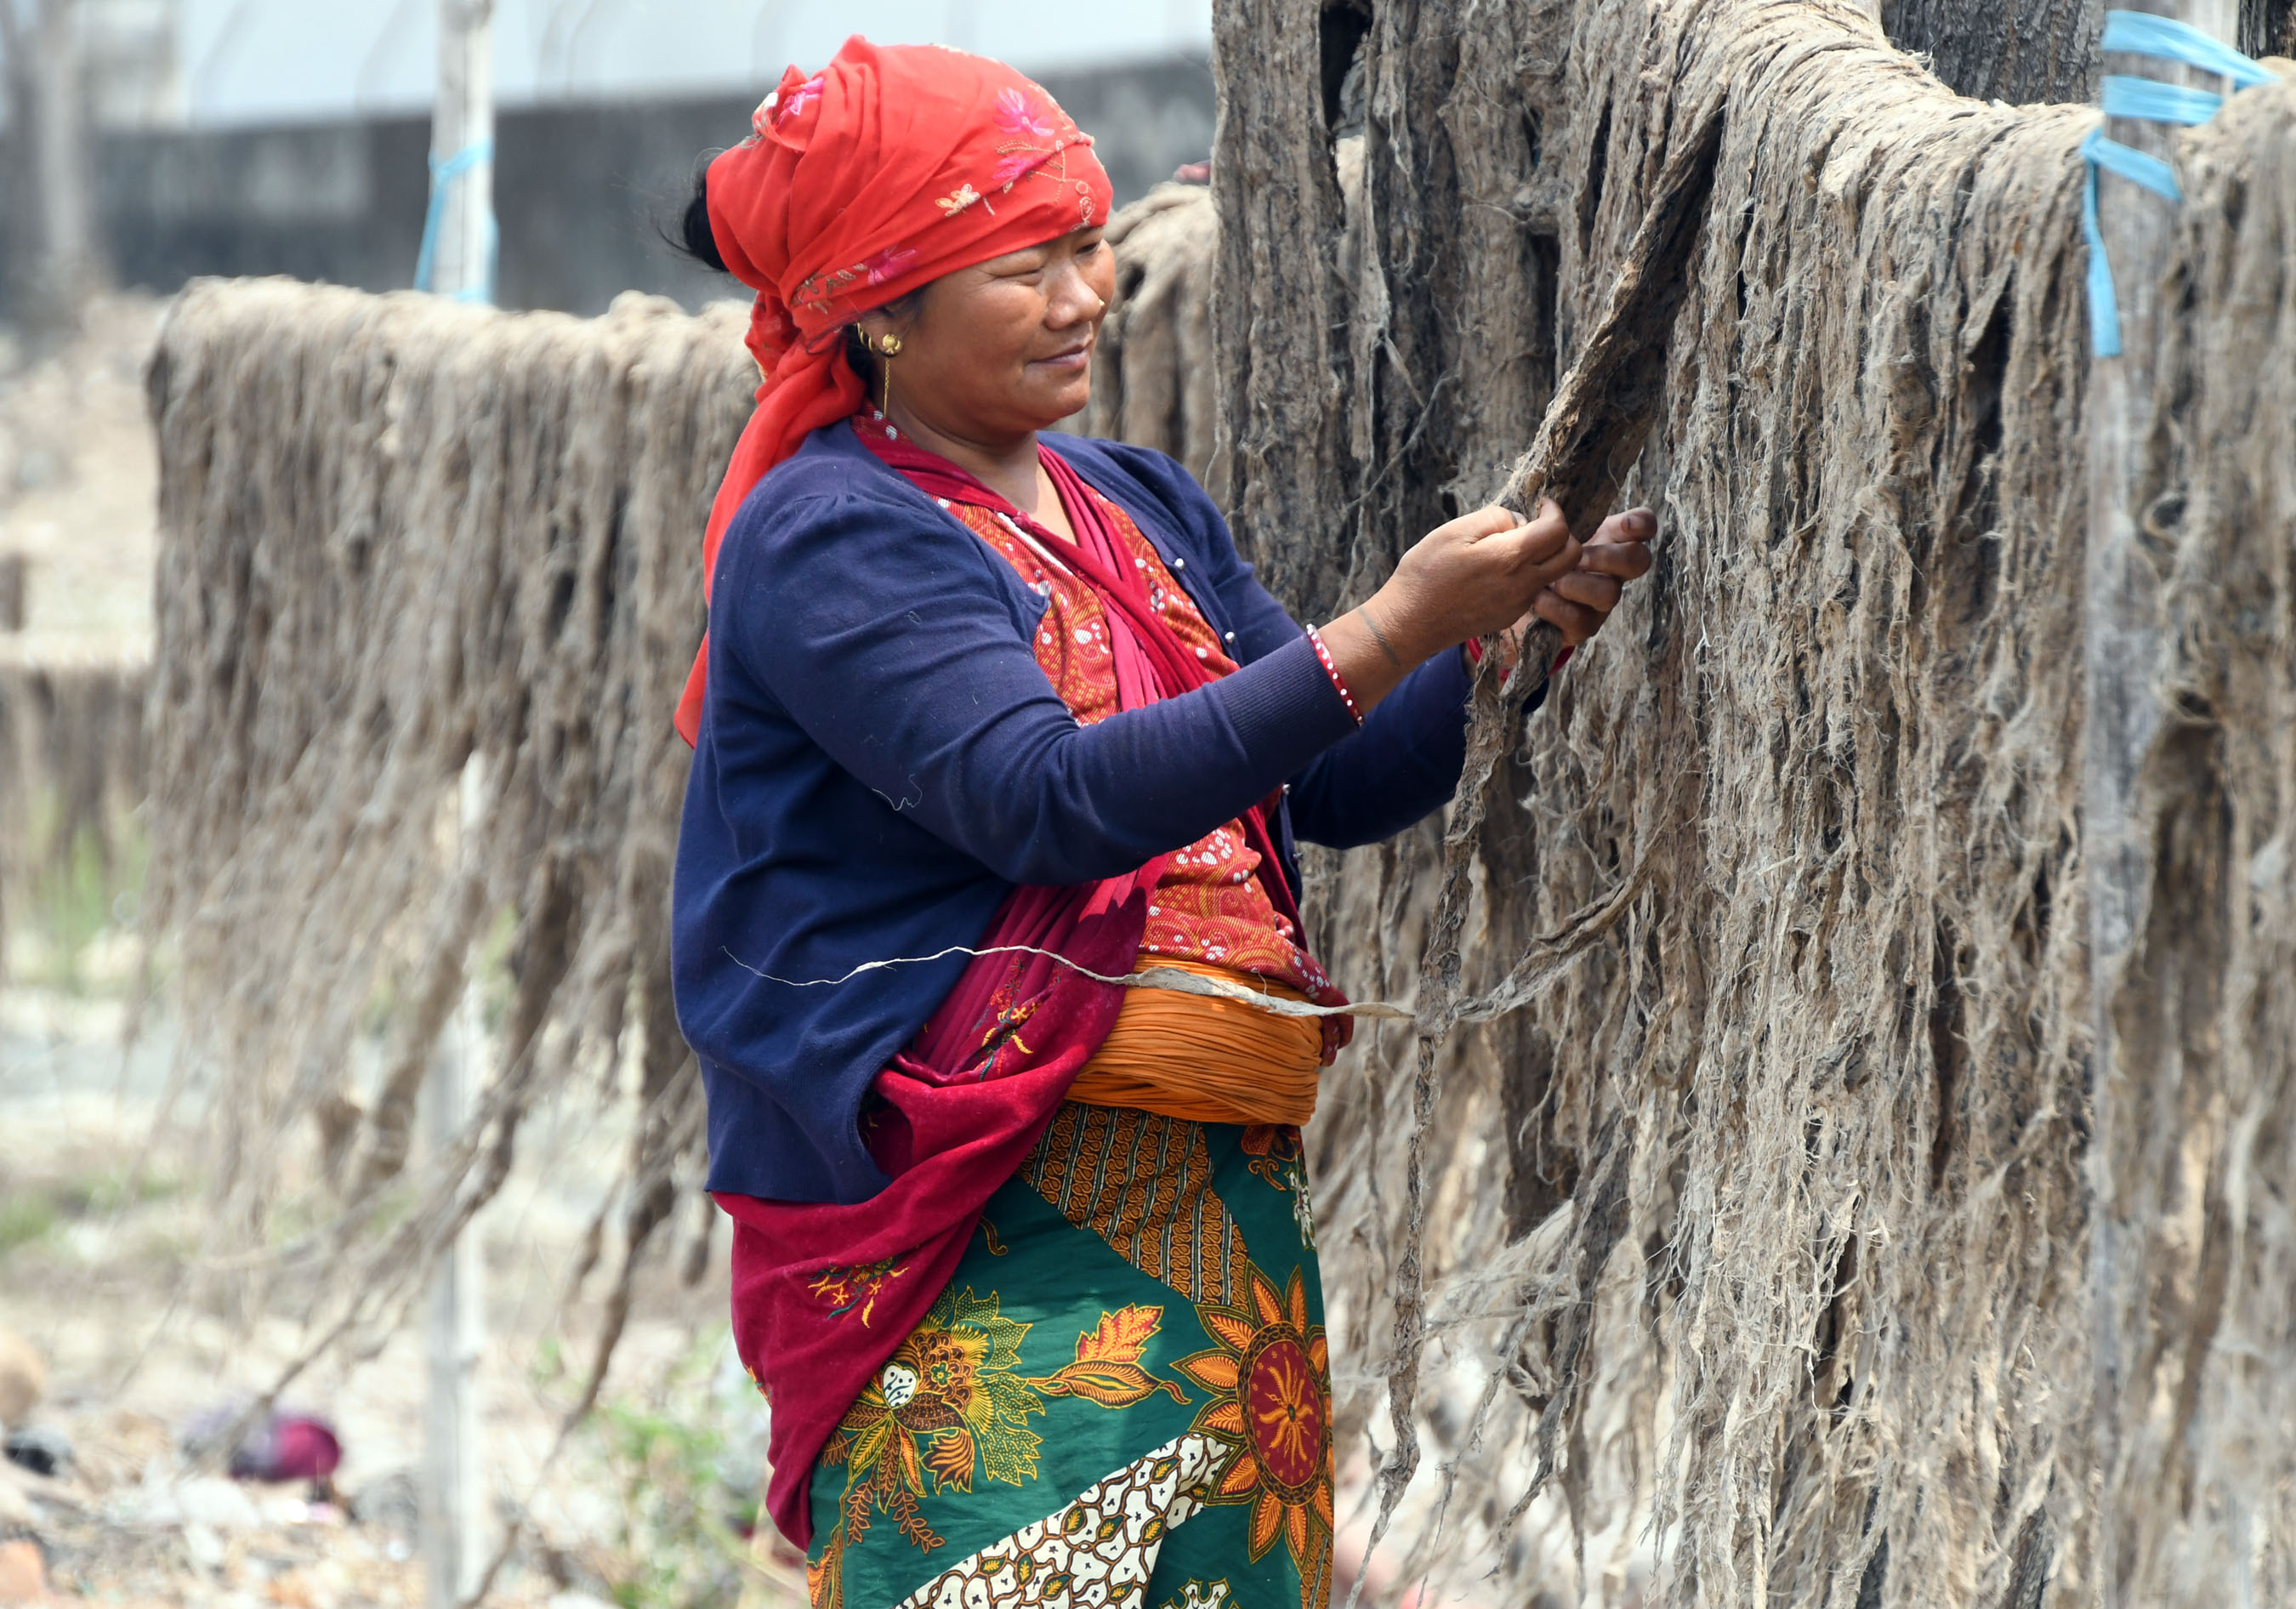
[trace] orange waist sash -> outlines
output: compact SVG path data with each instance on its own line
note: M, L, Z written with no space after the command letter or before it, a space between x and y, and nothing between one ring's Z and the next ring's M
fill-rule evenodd
M1187 1121L1242 1124L1305 1124L1314 1114L1323 1053L1323 1032L1318 1018L1278 1015L1240 1002L1152 988L1128 989L1114 1027L1070 1088L1069 1098L1089 1104L1134 1107ZM1155 957L1152 965L1244 985L1296 1002L1307 997L1283 984L1191 961Z

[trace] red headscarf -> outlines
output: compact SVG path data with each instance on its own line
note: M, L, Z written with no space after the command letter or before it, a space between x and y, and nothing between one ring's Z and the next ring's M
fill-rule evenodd
M1001 62L939 46L877 46L855 35L823 71L807 78L792 67L754 116L752 138L715 160L707 176L712 235L730 272L758 292L747 343L763 374L756 410L736 448L709 519L703 554L705 596L723 534L754 486L818 428L852 415L866 393L844 357L841 331L861 315L961 268L1108 220L1113 192L1089 140L1040 87ZM676 726L690 743L698 739L707 658L706 640L677 709Z

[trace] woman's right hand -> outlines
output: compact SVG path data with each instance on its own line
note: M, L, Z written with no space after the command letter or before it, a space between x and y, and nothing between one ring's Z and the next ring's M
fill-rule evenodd
M1513 512L1496 505L1480 509L1436 528L1406 553L1386 584L1365 604L1321 629L1326 646L1360 710L1366 712L1417 664L1448 647L1515 626L1542 592L1578 567L1581 550L1554 503L1543 499L1537 517L1525 523Z

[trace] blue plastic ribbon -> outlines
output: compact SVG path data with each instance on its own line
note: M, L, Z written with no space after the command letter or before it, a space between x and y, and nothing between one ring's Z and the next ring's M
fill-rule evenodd
M2097 173L2108 170L2174 203L2182 203L2181 191L2169 162L2110 138L2100 129L2090 133L2079 149L2087 165L2082 223L2088 250L2087 290L2094 353L2104 357L2120 357L2123 349L2116 291L2098 221ZM2176 61L2228 79L2235 91L2271 82L2274 75L2236 49L2185 23L2150 13L2118 10L2108 12L2102 50ZM2103 110L2107 117L2192 127L2206 123L2223 107L2223 95L2135 76L2110 75L2103 80Z
M2117 294L2098 221L2097 176L2100 169L2111 171L2173 202L2181 202L2182 195L2172 168L2166 161L2113 140L2098 128L2086 137L2079 152L2089 163L2084 193L2083 225L2088 252L2087 284L2094 353L2100 357L2119 357L2122 350Z
M472 170L493 160L494 149L491 140L473 143L443 160L435 160L430 164L431 182L430 201L415 271L414 288L426 292L432 289L438 237L443 227L446 209L454 187ZM493 302L499 237L490 213L485 247L487 268L481 283L457 291L455 300L488 304Z
M2103 52L2143 55L2175 61L2229 78L2236 89L2257 87L2273 81L2273 74L2255 61L2205 32L2175 20L2144 12L2117 10L2108 12L2102 45Z
M2111 74L2103 80L2103 109L2107 118L2123 118L2193 127L2206 123L2221 109L2225 97L2210 92L2140 77Z

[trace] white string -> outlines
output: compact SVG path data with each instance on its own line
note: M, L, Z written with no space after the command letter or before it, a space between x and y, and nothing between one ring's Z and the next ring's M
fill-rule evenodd
M727 958L761 980L787 987L804 988L841 985L866 972L904 965L928 963L957 955L975 957L1000 954L1029 954L1048 957L1095 981L1125 988L1154 989L1232 1000L1278 1015L1295 1017L1352 1016L1405 1021L1414 1018L1410 1009L1388 1002L1358 1002L1341 1006L1326 1006L1292 1000L1239 983L1201 975L1173 967L1153 966L1119 977L1103 974L1083 966L1058 952L1025 945L1008 945L977 948L954 945L929 955L865 962L838 978L798 981L781 978L762 972L726 949Z

